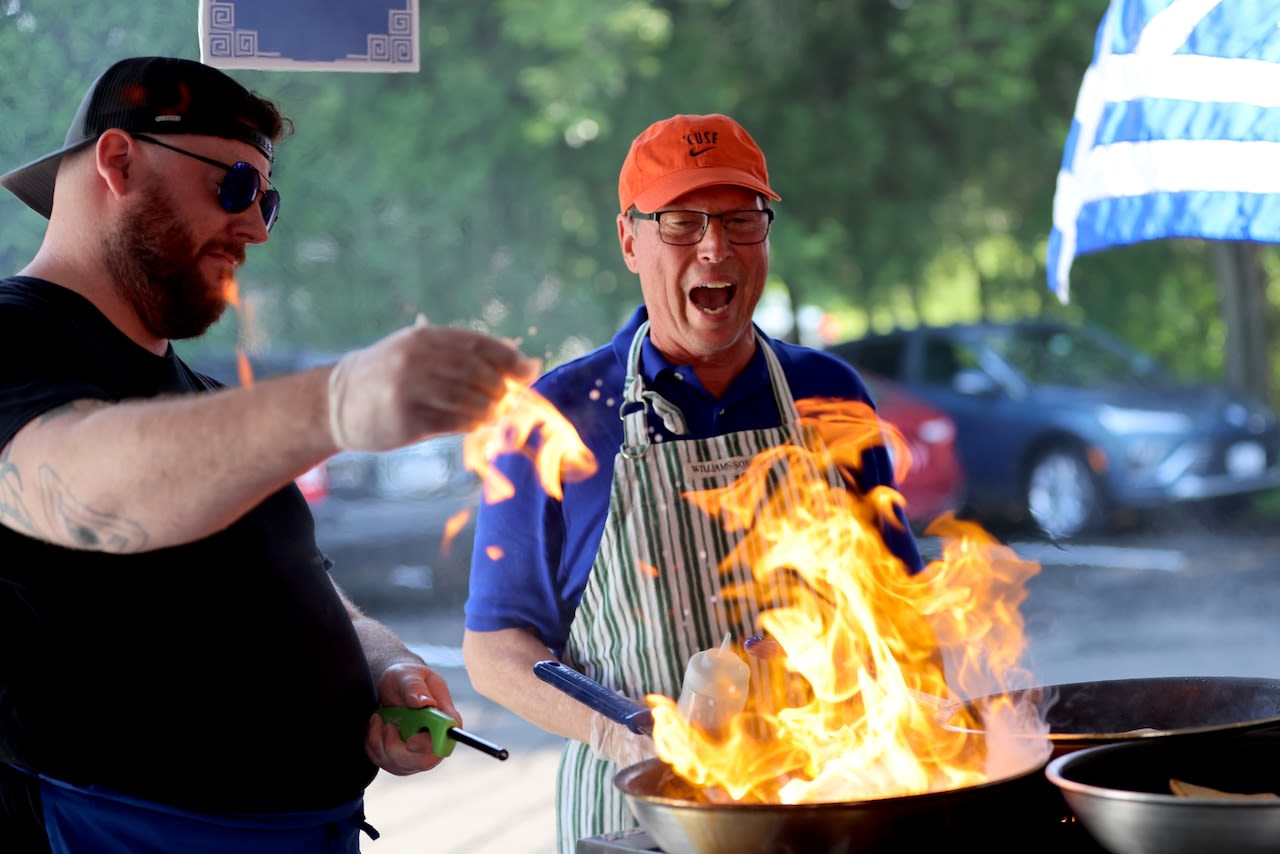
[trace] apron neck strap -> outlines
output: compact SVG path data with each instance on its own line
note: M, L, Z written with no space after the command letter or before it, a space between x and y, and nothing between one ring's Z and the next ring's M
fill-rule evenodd
M655 392L645 389L641 371L641 356L643 343L648 334L650 325L647 319L639 327L633 337L628 355L628 371L625 382L623 403L620 409L620 417L624 423L624 437L623 454L634 457L642 456L649 444L646 412L651 406L668 431L676 435L683 435L688 432L686 422L680 409ZM782 424L793 424L799 420L799 414L777 356L762 335L757 330L755 339L765 358L771 386Z

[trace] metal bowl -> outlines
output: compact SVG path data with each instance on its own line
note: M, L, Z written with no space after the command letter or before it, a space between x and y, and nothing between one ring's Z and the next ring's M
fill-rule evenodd
M1231 794L1280 793L1280 732L1257 732L1218 739L1162 739L1126 742L1079 749L1051 760L1045 770L1046 777L1057 786L1077 819L1095 840L1113 854L1219 854L1248 854L1280 851L1280 799L1249 799L1242 797L1184 797L1173 794L1169 781L1178 780Z

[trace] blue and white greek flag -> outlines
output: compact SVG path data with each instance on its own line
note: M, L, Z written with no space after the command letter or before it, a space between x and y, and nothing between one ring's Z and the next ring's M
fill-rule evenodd
M1070 267L1074 257L1114 246L1169 237L1280 243L1280 0L1113 0L1097 32L1094 57L1083 78L1058 177L1046 260L1048 283L1064 304L1068 300Z

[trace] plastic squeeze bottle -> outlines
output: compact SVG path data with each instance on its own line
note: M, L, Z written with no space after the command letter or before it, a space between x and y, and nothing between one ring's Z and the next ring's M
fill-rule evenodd
M745 708L749 684L750 668L730 648L731 634L726 634L719 648L700 651L691 656L686 669L678 707L688 721L714 734L720 733L733 717Z

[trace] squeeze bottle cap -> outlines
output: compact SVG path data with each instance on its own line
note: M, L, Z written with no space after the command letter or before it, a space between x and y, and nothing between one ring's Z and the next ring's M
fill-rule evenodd
M700 694L722 698L726 698L741 694L744 698L749 678L749 666L738 657L730 648L731 635L726 634L720 647L699 652L691 656L685 676L684 688Z

